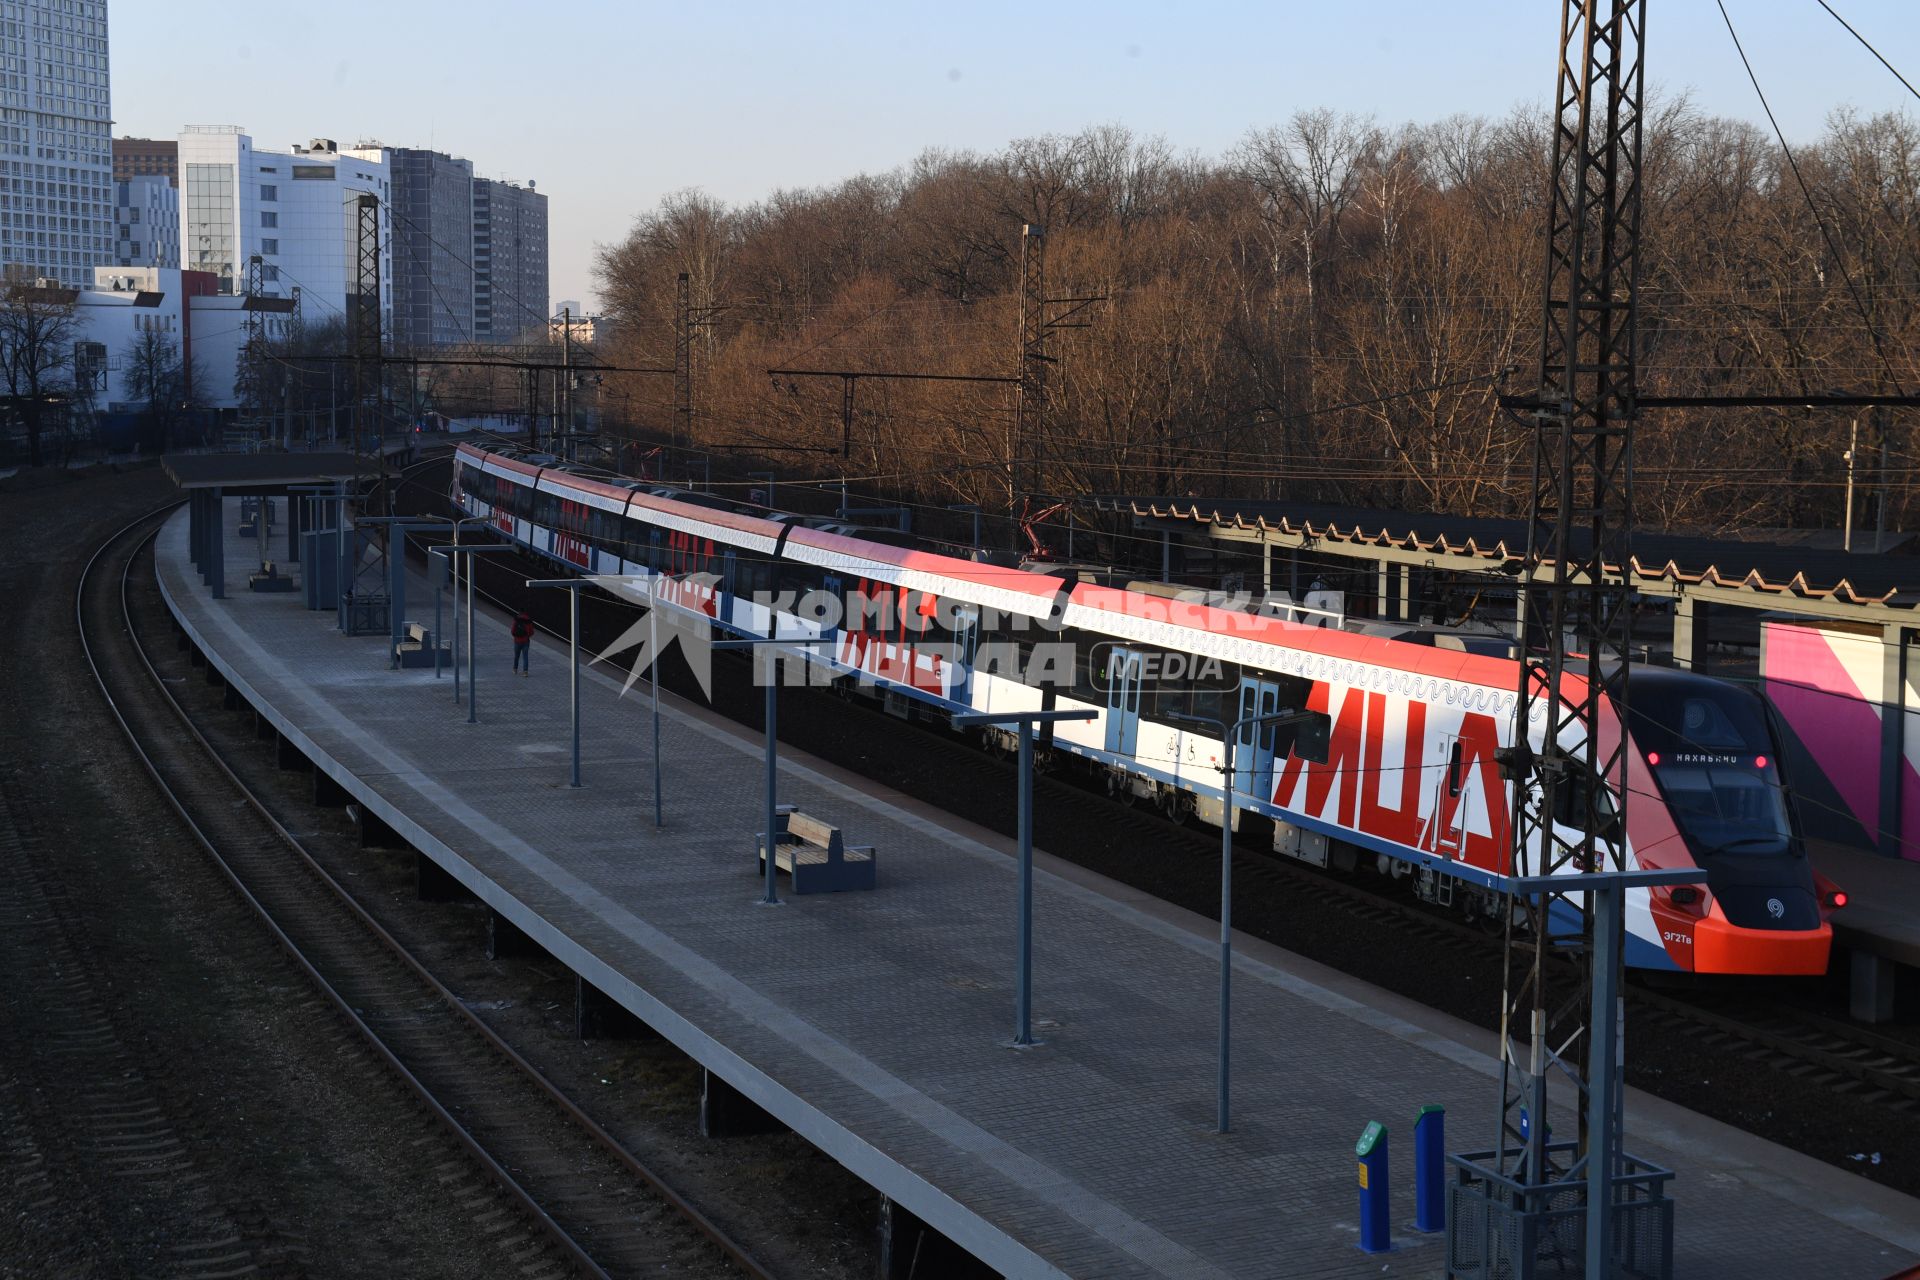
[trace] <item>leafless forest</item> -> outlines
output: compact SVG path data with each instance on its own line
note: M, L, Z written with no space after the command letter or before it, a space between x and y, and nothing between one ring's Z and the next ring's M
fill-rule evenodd
M907 501L1007 508L1011 449L1022 492L1256 496L1488 514L1513 512L1529 455L1525 425L1496 404L1499 391L1530 391L1538 359L1548 138L1543 109L1496 120L1461 117L1396 128L1322 111L1249 132L1227 156L1196 158L1114 126L1016 141L996 155L929 151L904 168L729 208L694 190L670 195L598 258L599 285L618 334L602 363L672 365L679 274L690 276L696 374L691 436L699 447L762 451L797 474L849 475ZM1792 165L1771 133L1669 100L1650 110L1646 132L1639 297L1643 394L1908 391L1920 382L1916 286L1920 284L1920 127L1910 115L1833 116L1822 136L1793 144ZM1639 432L1635 491L1643 526L1721 530L1840 524L1850 414L1797 408L1646 412ZM860 381L850 459L837 458L841 437L841 380L769 377L774 366L1009 376L1018 368L1021 226L1046 227L1046 294L1056 298L1101 297L1050 338L1047 404L1013 431L1013 389L1002 384ZM1890 529L1913 517L1916 446L1904 414L1860 417L1862 495L1879 485L1882 430ZM666 432L676 421L672 378L608 374L601 394L608 418Z

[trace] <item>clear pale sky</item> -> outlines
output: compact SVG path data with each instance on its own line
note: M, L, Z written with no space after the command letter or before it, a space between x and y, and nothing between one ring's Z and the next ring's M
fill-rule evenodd
M573 0L535 5L494 0L251 0L112 0L110 26L115 135L172 137L186 124L238 124L275 149L316 136L434 148L470 158L484 176L535 180L551 201L551 297L591 300L593 246L615 240L665 193L695 186L733 204L903 164L928 147L992 151L1014 138L1111 122L1217 157L1249 130L1316 106L1373 114L1384 124L1545 104L1552 92L1560 0L1404 0L1043 3L847 3L702 0L674 5ZM1919 103L1813 0L1726 0L1790 142L1814 137L1832 108L1920 110ZM1686 89L1704 111L1765 122L1712 0L1649 0L1648 83L1667 93ZM1920 28L1912 0L1828 0L1911 80L1920 85Z

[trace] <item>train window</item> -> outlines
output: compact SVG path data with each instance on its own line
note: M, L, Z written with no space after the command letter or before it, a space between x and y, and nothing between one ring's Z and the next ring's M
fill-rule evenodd
M1584 828L1588 822L1587 799L1589 792L1586 779L1574 774L1562 779L1554 789L1553 816L1556 823L1578 829ZM1612 838L1618 825L1618 814L1611 791L1603 786L1599 792L1595 816L1598 820L1596 834L1605 838Z
M793 592L798 597L824 587L824 573L819 567L798 562L782 560L778 568L778 590L782 592Z
M1447 768L1447 794L1450 798L1459 796L1462 788L1462 762L1463 750L1462 743L1457 739L1450 745Z
M646 564L646 552L648 545L649 527L642 520L629 516L623 520L624 540L624 559L631 563L638 564Z
M1227 715L1227 695L1223 690L1207 688L1195 688L1189 701L1189 714L1195 717L1218 721Z
M1773 754L1763 704L1754 692L1734 686L1689 679L1684 688L1672 688L1677 682L1654 676L1635 686L1629 701L1629 715L1636 744L1641 750L1672 758L1693 754Z

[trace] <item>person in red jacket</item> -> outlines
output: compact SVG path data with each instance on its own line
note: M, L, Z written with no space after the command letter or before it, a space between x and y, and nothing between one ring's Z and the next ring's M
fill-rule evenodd
M524 677L529 674L530 658L530 644L534 634L534 625L529 613L522 611L515 617L511 629L513 644L513 665L515 672Z

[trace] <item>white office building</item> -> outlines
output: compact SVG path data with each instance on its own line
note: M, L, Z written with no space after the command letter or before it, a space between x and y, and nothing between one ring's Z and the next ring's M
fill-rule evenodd
M291 298L298 289L301 322L310 325L345 319L348 295L357 289L358 198L364 193L378 197L382 328L390 328L392 271L387 152L381 146L342 148L325 138L281 152L257 149L240 127L190 127L179 138L179 173L182 202L182 267L214 274L222 294L245 293L250 258L261 257L263 295Z
M75 389L96 412L121 412L145 407L136 374L142 337L153 332L181 359L189 358L190 340L186 326L186 304L179 270L153 267L121 268L94 268L89 285L71 295L75 305L73 326L74 356L71 372Z
M0 199L0 264L11 278L44 278L75 288L86 282L92 267L111 260L114 233L107 16L107 0L0 0Z
M115 182L115 242L113 260L118 267L154 267L178 269L180 265L179 193L165 176L151 175Z

